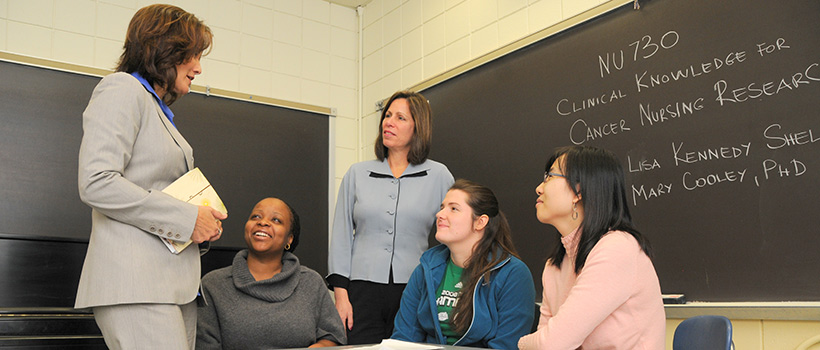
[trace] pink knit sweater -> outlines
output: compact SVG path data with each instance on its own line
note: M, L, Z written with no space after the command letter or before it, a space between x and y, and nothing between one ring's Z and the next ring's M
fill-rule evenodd
M538 330L520 339L518 345L521 350L540 349L640 349L663 350L665 346L665 315L658 278L651 260L643 253L634 237L623 231L612 231L604 235L591 251L581 272L576 275L574 271L574 262L577 252L577 241L581 231L577 230L561 239L567 251L560 269L547 263L542 276L543 294Z

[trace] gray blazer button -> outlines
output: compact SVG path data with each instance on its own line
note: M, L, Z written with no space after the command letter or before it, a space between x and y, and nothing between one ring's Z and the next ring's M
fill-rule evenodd
M152 226L148 229L152 232L156 232L156 228L153 226Z
M159 229L158 232L160 235L164 233L164 230L163 229Z
M175 238L180 238L180 234L175 234Z
M172 232L168 232L167 235L169 237L171 237L173 235Z

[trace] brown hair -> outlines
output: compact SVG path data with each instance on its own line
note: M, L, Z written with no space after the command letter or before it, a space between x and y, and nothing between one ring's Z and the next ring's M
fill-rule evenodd
M382 110L379 125L379 133L375 143L375 155L381 162L388 156L388 149L383 143L383 134L382 123L391 104L398 99L406 99L414 122L414 131L413 136L410 142L410 150L407 157L409 163L416 165L423 163L426 160L430 150L432 135L432 110L426 98L419 93L406 90L394 93L389 99Z
M472 254L466 263L461 278L463 286L459 300L454 310L452 325L458 333L464 333L469 328L473 315L473 307L472 303L474 291L482 276L487 284L491 282L491 275L490 270L510 256L519 257L513 243L511 230L504 214L500 211L497 199L492 190L485 186L468 180L459 179L450 187L450 191L459 190L467 194L467 203L473 211L473 220L477 219L482 215L487 215L489 219L481 239L475 246Z
M212 45L212 33L208 26L192 14L172 5L155 4L144 7L137 11L131 20L128 27L122 54L116 67L116 71L131 73L136 71L153 86L157 86L167 91L162 100L169 106L180 96L173 88L176 77L176 67L201 54Z

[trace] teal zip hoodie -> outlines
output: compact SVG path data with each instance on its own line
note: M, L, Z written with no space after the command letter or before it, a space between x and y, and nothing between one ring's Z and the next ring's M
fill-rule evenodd
M459 346L480 347L498 349L516 349L519 338L530 333L533 324L535 307L535 291L531 273L525 264L519 259L509 256L490 270L490 283L486 284L483 277L476 286L473 298L473 319L467 331L454 345ZM396 317L392 339L433 344L446 344L446 340L442 333L437 315L436 298L436 291L443 278L451 251L444 245L439 245L426 251L422 256L419 264L413 272L402 296L400 309Z

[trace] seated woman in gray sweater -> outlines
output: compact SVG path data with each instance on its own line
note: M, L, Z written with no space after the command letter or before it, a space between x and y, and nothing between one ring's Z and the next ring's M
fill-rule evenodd
M346 335L340 318L322 277L315 271L300 265L298 258L292 253L299 242L300 225L298 216L292 208L281 200L274 198L265 198L255 205L245 225L244 237L248 248L237 253L231 266L212 271L202 278L202 292L207 305L198 309L196 349L244 349L297 348L334 346L346 343Z

